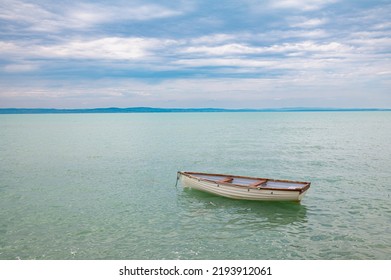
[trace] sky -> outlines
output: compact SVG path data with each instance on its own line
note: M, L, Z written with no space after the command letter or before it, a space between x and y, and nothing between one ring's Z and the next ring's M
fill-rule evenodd
M69 0L58 1L40 0L0 0L0 108L68 108L135 107L141 106L171 108L185 107L246 108L313 107L356 108L391 108L391 0L254 0L227 1L181 0L162 1L114 0L105 1Z

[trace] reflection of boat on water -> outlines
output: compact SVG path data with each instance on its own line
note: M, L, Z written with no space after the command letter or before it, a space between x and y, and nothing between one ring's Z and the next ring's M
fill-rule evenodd
M197 220L201 217L204 219L216 219L215 226L222 223L231 226L235 225L239 228L252 228L255 230L262 228L272 228L292 224L301 224L307 222L307 207L299 203L291 202L270 202L266 201L261 204L257 201L239 200L235 200L196 190L185 189L180 196L180 201L183 207L187 209L187 215Z
M195 189L221 196L235 199L250 200L275 201L300 201L304 196L306 192L310 187L310 182L303 182L262 178L243 176L219 174L202 173L194 172L178 172L178 179L180 179L184 187Z

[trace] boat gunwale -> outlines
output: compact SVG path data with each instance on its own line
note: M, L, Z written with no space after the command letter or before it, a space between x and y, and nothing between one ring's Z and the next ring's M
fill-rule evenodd
M263 190L275 190L292 192L296 192L303 193L309 189L311 183L309 182L298 181L279 179L273 179L256 177L224 174L212 173L194 172L182 171L178 171L179 174L183 175L196 180L210 182L219 185L224 185L238 187L243 188ZM215 176L228 177L246 179L264 180L269 181L275 182L303 184L303 187L297 187L293 189L281 188L274 187L256 186L251 186L251 184L247 185L230 183L231 182L221 182L214 180L198 177L194 175L202 175Z

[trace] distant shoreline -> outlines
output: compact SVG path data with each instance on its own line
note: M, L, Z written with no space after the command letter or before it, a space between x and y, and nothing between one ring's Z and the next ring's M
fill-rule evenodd
M251 109L235 109L213 108L164 108L142 107L138 107L120 108L113 107L109 108L101 108L79 109L64 109L42 108L0 108L0 114L74 114L97 113L194 113L227 112L356 112L391 111L391 108L381 109L383 108L317 108L299 107L277 108Z

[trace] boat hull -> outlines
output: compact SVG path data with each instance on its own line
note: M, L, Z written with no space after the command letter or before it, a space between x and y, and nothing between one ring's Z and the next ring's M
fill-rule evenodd
M189 188L233 199L247 200L262 201L301 201L307 191L295 190L266 189L241 186L238 186L227 183L227 184L215 182L204 180L183 174L180 174L180 178L183 188Z

